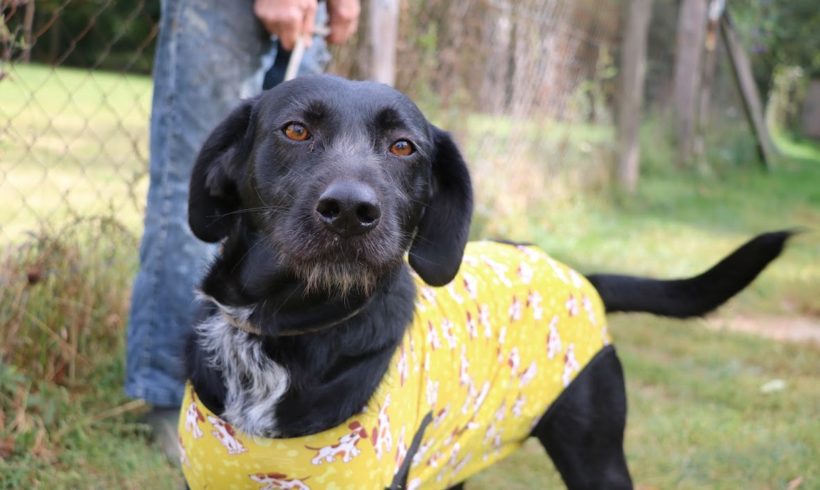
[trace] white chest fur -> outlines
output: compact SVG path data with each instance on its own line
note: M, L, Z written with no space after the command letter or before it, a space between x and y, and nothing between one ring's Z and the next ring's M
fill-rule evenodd
M224 411L220 416L235 427L246 433L270 438L278 435L275 411L277 404L288 388L289 377L286 369L269 358L262 348L262 342L258 337L241 330L231 324L231 320L245 321L250 314L250 309L233 308L220 305L221 311L195 327L199 335L200 346L205 350L212 365L221 370L227 392Z

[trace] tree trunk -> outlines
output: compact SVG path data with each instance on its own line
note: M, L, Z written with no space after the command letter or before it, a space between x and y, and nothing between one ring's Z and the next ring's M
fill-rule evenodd
M23 25L24 45L22 55L22 61L29 64L31 56L31 51L33 44L33 38L32 34L35 8L35 0L30 0L26 2Z
M721 34L725 44L736 83L740 92L745 114L757 141L757 149L765 169L771 169L777 152L766 125L763 110L763 104L753 77L751 63L747 55L736 36L728 10L722 18L720 25Z
M481 92L487 100L481 101L490 113L501 114L509 104L508 97L510 92L508 88L511 77L511 63L513 24L510 4L503 3L499 6L495 16L487 16L485 22L489 25L486 29L487 38L482 45L488 46L487 60L484 67Z
M806 93L800 116L800 121L801 131L804 136L820 141L820 79L810 80Z
M701 66L706 22L707 0L682 0L680 6L677 33L675 70L674 75L674 98L677 122L677 140L679 151L679 157L678 164L682 166L690 162L693 152L695 128L701 79Z
M646 66L646 55L649 21L651 16L652 0L630 0L624 3L624 20L622 32L621 57L620 91L617 128L618 136L618 181L629 192L634 192L638 182L640 157L639 144L639 131Z

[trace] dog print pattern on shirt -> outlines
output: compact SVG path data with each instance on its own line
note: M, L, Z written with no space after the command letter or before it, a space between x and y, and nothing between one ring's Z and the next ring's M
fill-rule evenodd
M609 341L602 304L595 290L581 275L554 260L535 247L483 242L468 243L459 275L446 287L431 288L417 277L416 313L377 391L363 411L337 427L313 435L284 439L270 439L243 434L205 408L188 384L179 428L183 470L191 489L208 488L289 489L380 489L389 487L402 464L409 458L409 489L442 489L452 486L510 454L522 444L551 403ZM407 452L427 413L431 416L414 454Z

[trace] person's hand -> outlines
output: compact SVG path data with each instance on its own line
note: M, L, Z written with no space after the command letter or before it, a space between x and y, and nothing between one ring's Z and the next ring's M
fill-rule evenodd
M331 43L341 44L348 40L357 30L359 17L361 9L359 0L327 0L328 8L330 32L326 39Z
M303 37L309 46L314 27L317 4L317 0L254 0L254 13L267 30L272 34L276 35L284 48L289 51L293 49L298 38ZM358 0L355 1L358 6Z

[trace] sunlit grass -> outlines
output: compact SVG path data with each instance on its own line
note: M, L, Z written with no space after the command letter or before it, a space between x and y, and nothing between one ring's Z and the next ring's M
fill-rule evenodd
M708 331L700 322L677 322L641 315L615 317L611 326L627 378L629 417L626 442L627 457L638 488L735 488L764 489L785 488L789 481L802 477L807 488L813 488L820 478L820 470L816 463L820 456L820 388L816 377L820 364L818 347L785 344L736 334ZM476 478L470 490L502 488L518 490L555 487L557 480L551 464L538 445L531 442L527 448ZM762 386L774 380L784 380L785 389L765 394Z
M54 229L69 218L93 215L113 215L136 233L141 222L147 182L147 128L151 97L151 83L148 77L39 66L12 65L0 85L0 201L0 243L18 240L23 232L46 228Z

